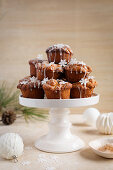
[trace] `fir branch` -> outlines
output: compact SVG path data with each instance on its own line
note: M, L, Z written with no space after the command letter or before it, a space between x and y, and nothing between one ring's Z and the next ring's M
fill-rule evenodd
M17 114L23 117L24 117L24 118L28 123L28 120L32 119L39 120L45 120L47 117L46 111L47 113L47 111L43 109L38 109L26 107L22 106L18 103L19 91L14 91L13 88L14 90L14 85L10 86L12 87L7 87L7 83L5 82L3 82L0 86L0 113L2 114L5 108L5 110L12 108L10 109L12 110Z
M14 86L12 86L8 88L7 87L5 82L4 81L0 87L0 111L2 111L2 109L8 107L10 104L10 106L16 103L17 101L17 97L19 93L17 92L19 91L13 92L13 90Z
M21 113L27 122L29 121L27 120L33 119L31 118L38 120L43 120L47 118L47 115L45 110L38 109L25 107L24 106L20 106L21 108L20 109Z

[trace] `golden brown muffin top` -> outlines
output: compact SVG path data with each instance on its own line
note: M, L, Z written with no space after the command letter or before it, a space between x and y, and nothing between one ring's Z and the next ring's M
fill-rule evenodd
M30 89L38 87L39 88L43 87L41 85L41 81L37 79L37 78L33 76L33 77L28 76L24 78L20 80L19 81L19 85L18 83L17 88L22 89L29 89L30 87Z
M90 72L88 73L92 72L92 68L91 67L86 65L83 61L78 61L75 59L71 59L71 61L65 66L65 70L68 70L72 72L73 71L75 71L79 73L83 73Z
M29 64L31 64L35 65L36 63L40 63L47 62L47 60L45 60L42 54L38 54L38 57L37 57L33 59L29 60Z
M46 63L41 63L43 64L39 63L37 65L37 69L42 70L43 69L44 71L44 69L53 71L62 72L63 72L63 69L61 65L57 64L56 64L53 62L49 63L50 64Z
M37 58L29 60L29 64L37 65L35 64L39 63L47 62L47 60L43 60Z
M64 52L69 54L73 54L73 52L70 47L69 45L63 44L56 44L52 46L51 46L46 49L46 53L56 51L60 51L60 52L64 51Z
M97 83L93 76L89 76L86 78L82 78L79 82L75 83L72 84L72 87L75 88L79 88L79 87L83 89L87 89L87 88L91 89L96 87L97 85Z
M49 79L51 80L49 80L44 83L43 84L43 88L46 89L54 91L66 89L71 89L72 88L72 84L67 82L65 82L61 80Z

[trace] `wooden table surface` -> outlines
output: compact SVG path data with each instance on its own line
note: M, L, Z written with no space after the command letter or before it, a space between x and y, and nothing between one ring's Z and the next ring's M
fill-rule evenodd
M24 150L24 154L20 157L18 159L18 163L14 163L13 161L9 161L4 159L0 159L0 170L89 170L113 170L113 159L106 159L101 157L97 155L90 149L88 145L89 141L93 140L97 138L103 137L104 135L99 134L95 127L91 127L87 126L82 123L82 115L81 115L74 114L70 116L70 120L72 121L72 126L71 130L73 134L79 136L85 143L85 147L78 151L70 153L62 154L58 154L42 152L35 148L34 144L39 137L45 134L47 134L48 128L48 126L46 122L32 122L32 121L28 124L26 124L24 120L20 119L17 119L15 123L9 126L0 126L0 134L2 134L8 132L14 132L19 134L23 139L24 145L25 145ZM106 138L109 135L105 135Z
M74 52L74 56L92 66L93 70L92 76L93 74L98 82L98 86L96 91L101 94L100 103L96 107L102 112L108 112L113 111L113 0L69 0L48 0L44 1L40 0L0 0L0 81L6 80L10 83L18 82L18 80L29 74L29 69L28 60L35 57L41 53L45 55L45 49L49 46L58 43L64 43L69 44L72 48ZM72 112L74 113L80 111L81 113L84 109L73 109Z

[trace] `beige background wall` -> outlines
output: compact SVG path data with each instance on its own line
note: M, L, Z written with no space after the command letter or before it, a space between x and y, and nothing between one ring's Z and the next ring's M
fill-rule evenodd
M98 82L98 87L96 91L101 94L100 103L96 107L100 109L101 112L106 112L113 111L113 1L107 0L66 0L44 0L46 1L38 0L0 0L0 81L7 80L8 85L15 82L18 82L18 80L29 74L29 69L28 60L31 58L36 57L39 53L43 53L46 57L45 53L45 49L50 45L57 43L64 43L69 44L72 48L74 52L74 56L81 60L82 60L93 67L93 74L96 78ZM71 111L74 113L79 111L75 109ZM80 109L79 112L81 112L85 109Z

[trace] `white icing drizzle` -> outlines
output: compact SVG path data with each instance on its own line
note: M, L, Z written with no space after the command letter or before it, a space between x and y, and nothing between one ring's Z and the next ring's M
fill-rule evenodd
M78 85L78 89L80 94L80 99L82 96L82 92L80 87Z
M44 78L41 83L43 84L41 85L45 84L48 80L48 78Z
M37 64L36 62L35 66L36 70L38 68Z
M76 58L71 58L70 63L69 61L68 65L79 64L77 65L87 66L85 65L87 64L82 61L77 61Z
M54 62L55 64L56 58L56 52L55 50Z
M44 68L44 78L46 78L46 68Z
M22 85L28 84L28 80L24 80L19 83Z
M44 58L43 59L43 54L38 54L38 56L36 58L39 60L43 60Z
M61 44L63 43L59 44L56 44L52 46L48 47L51 48L50 51L54 49L55 48L62 49L64 47L70 48L70 46L66 44Z
M33 77L30 78L31 83L35 84L34 85L34 88L36 88L36 86L37 78L33 76Z
M82 78L79 82L80 82L82 86L83 84L86 88L86 84L90 81L87 79Z
M90 79L94 79L96 77L92 76L88 76L87 78Z
M59 65L63 66L64 68L67 64L66 60L62 60L61 58L61 62L60 60Z
M39 81L38 79L38 89L40 87L41 83L40 79Z
M49 47L47 50L50 52L55 49L59 49L60 51L60 56L62 56L62 49L65 48L63 47L68 48L70 49L70 46L66 44L56 44L54 45ZM72 53L72 50L70 50L69 52L69 50L67 49L67 50L70 54L70 51L71 51Z
M67 64L70 65L77 64L78 60L77 62L76 58L71 58L70 62Z
M62 85L66 84L68 82L63 81L59 81L59 84Z
M79 64L83 66L84 65L85 65L87 64L82 61L77 61L77 64Z
M26 79L20 82L21 85L29 84L30 85L30 89L32 92L32 87L30 83L33 83L35 89L36 87L36 83L38 83L38 89L40 86L40 79L39 81L36 77L32 76L34 77L30 77L29 79Z
M37 78L33 76L33 77L30 78L30 80L32 83L36 83L37 82Z
M45 66L50 66L54 64L54 62L52 62L48 64Z
M60 100L61 98L61 89L62 85L64 85L68 83L69 82L66 82L62 80L57 80L60 86L60 92L59 90L60 96Z

